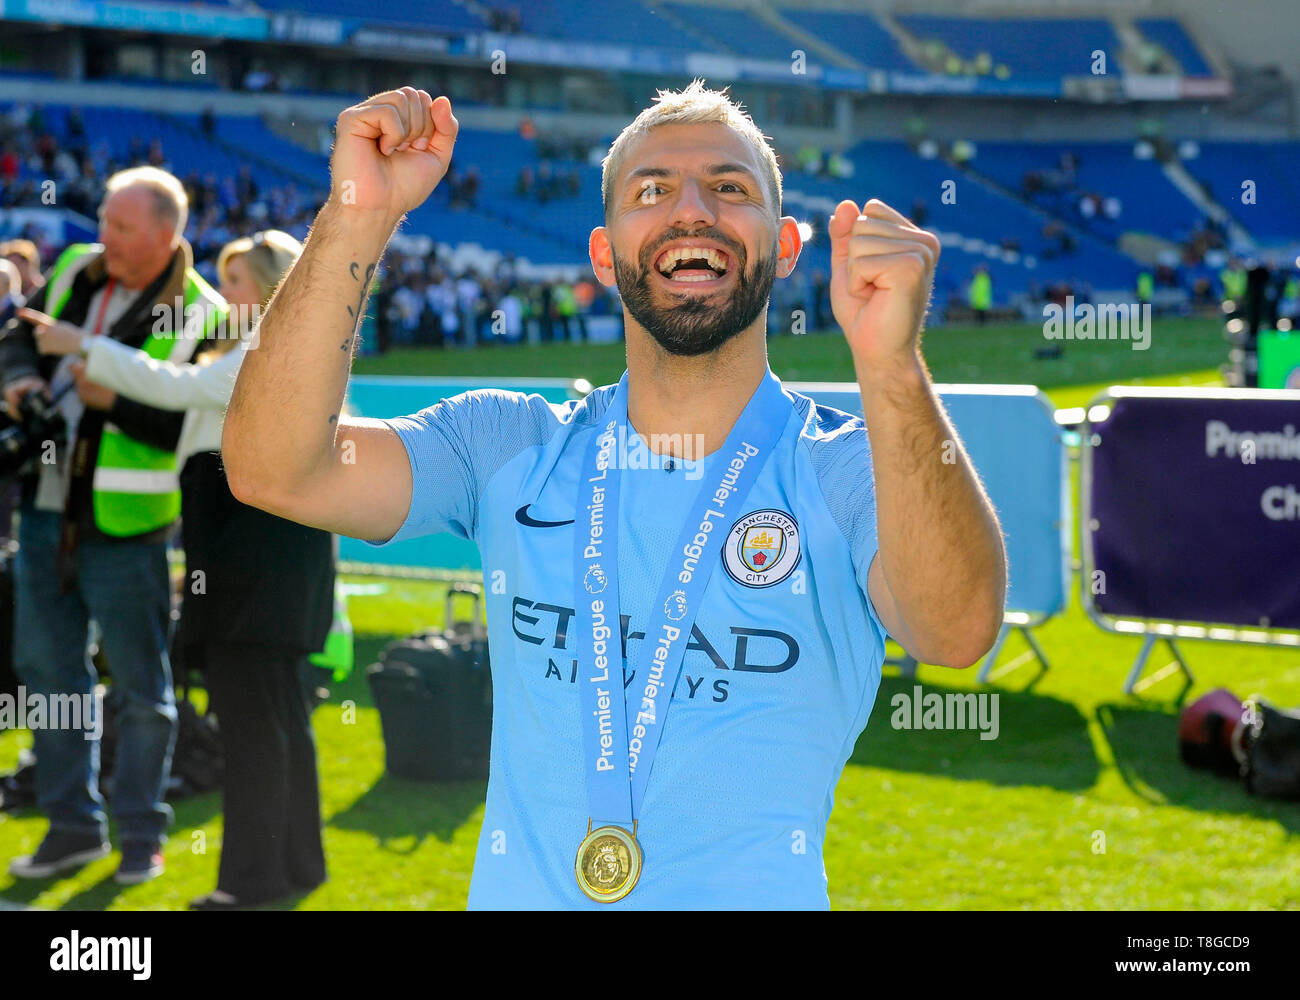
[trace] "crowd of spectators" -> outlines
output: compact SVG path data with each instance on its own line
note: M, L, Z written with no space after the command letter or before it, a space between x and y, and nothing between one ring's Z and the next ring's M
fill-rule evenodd
M393 252L386 259L371 308L373 337L364 338L364 350L382 351L393 345L432 346L586 339L586 316L617 313L617 295L590 279L576 283L525 280L508 254L491 275L468 269L455 270L445 255L428 258ZM177 174L161 142L132 137L125 158L113 156L106 142L89 142L79 112L70 111L67 134L61 139L49 130L39 107L18 106L0 120L0 208L58 205L94 219L106 178L119 169L146 163ZM266 188L245 164L234 176L192 171L179 175L188 195L190 212L186 232L199 272L214 283L217 254L229 241L272 227L304 240L326 191L305 191L292 182ZM578 193L578 171L554 169L544 158L529 193L541 201ZM442 185L451 208L474 207L482 178L477 165L450 170ZM41 270L49 267L62 246L50 240L42 226L29 224L0 232L0 238L31 239L41 257ZM211 116L204 114L199 127L210 139L215 135ZM42 198L44 180L54 180L54 196ZM553 144L546 149L551 155L566 156L572 151Z
M487 343L513 344L521 342L580 341L588 339L587 317L619 314L617 295L589 277L578 281L521 279L512 256L502 257L491 275L467 267L456 272L445 255L425 256L390 252L374 293L375 347L380 353L394 346L468 346Z

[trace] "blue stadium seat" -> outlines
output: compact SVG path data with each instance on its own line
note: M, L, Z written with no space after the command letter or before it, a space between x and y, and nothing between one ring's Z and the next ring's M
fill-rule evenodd
M1136 19L1135 24L1149 40L1159 45L1177 61L1185 74L1193 76L1213 76L1213 71L1191 38L1177 20L1149 18L1150 19Z
M419 0L388 0L379 6L371 0L258 0L258 5L267 10L349 18L374 23L385 23L452 32L469 32L486 30L485 22L465 7L451 0L440 0L430 3Z
M795 40L774 29L757 17L745 11L676 2L661 5L695 28L715 40L715 48L732 52L741 56L757 59L789 61L793 50L799 47Z
M1211 195L1256 238L1271 242L1300 241L1300 180L1296 176L1296 165L1300 160L1300 142L1204 142L1200 142L1199 157L1184 161L1184 167L1197 179L1209 185ZM1243 202L1243 184L1253 180L1254 204Z
M707 52L716 50L716 44L705 40L700 36L685 34L677 21L652 11L635 0L528 0L514 5L520 8L523 34L591 43L626 45L633 43L642 47L681 52ZM511 4L495 3L496 8L506 8Z
M966 61L987 52L995 65L1003 63L1017 76L1056 78L1065 75L1085 75L1089 73L1094 49L1105 51L1110 70L1118 73L1121 44L1109 21L1098 19L1065 19L943 17L924 15L900 15L897 20L920 40L937 39Z
M855 13L781 8L780 13L786 18L869 68L916 72L919 67L904 54L894 37L869 13Z
M1135 159L1132 142L1016 143L980 142L974 168L1019 193L1026 171L1053 169L1067 150L1078 154L1077 189L1119 198L1123 213L1114 221L1096 217L1089 221L1079 216L1074 206L1078 198L1072 195L1054 199L1044 196L1044 206L1111 239L1126 231L1147 232L1179 240L1202 221L1202 211L1168 180L1157 161Z

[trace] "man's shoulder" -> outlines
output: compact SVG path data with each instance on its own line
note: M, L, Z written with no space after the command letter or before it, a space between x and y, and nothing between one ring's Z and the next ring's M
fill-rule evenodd
M103 244L93 243L74 243L67 246L59 255L46 275L46 284L57 279L71 280L73 276L101 257L103 252Z
M470 448L471 453L491 455L498 461L525 448L545 444L561 432L572 431L592 422L605 408L609 399L602 388L594 390L581 399L553 401L538 393L491 387L483 387L448 396L408 417L393 418L394 425L413 431L451 431Z
M870 451L865 422L861 417L843 410L818 402L810 396L787 388L786 392L802 422L799 431L800 444L814 453L829 452L837 456Z
M582 398L554 401L538 392L489 387L472 389L445 398L425 410L443 406L459 416L479 422L487 420L517 421L541 427L557 428L563 425L589 423L607 404L606 388L612 393L613 386L594 389Z

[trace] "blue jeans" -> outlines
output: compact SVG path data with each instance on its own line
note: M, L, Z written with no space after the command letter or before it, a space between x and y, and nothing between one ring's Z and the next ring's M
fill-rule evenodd
M89 620L98 622L114 688L120 698L119 739L112 790L112 809L122 840L162 841L173 814L164 797L177 730L177 717L167 645L170 616L169 583L165 543L81 541L76 553L77 584L68 594L60 594L55 565L62 515L23 504L20 509L19 550L15 565L15 671L30 695L92 695L96 677L87 649ZM53 830L108 835L104 804L98 790L100 744L83 730L34 729L37 799Z

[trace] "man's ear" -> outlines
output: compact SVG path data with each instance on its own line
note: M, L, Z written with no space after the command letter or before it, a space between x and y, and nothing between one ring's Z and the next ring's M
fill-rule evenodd
M802 239L800 235L797 220L789 215L781 218L781 224L778 234L778 258L776 266L776 276L783 278L789 275L794 269L802 248Z
M616 283L612 248L607 229L603 225L592 230L589 240L589 256L595 275L600 283L607 287L613 287Z

